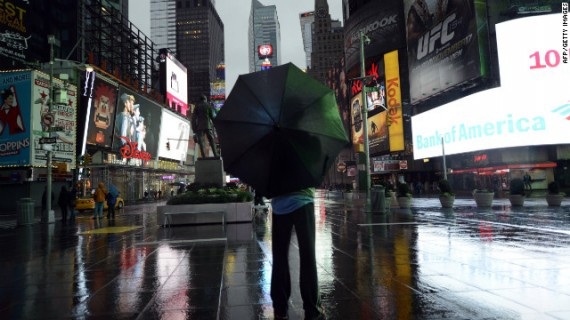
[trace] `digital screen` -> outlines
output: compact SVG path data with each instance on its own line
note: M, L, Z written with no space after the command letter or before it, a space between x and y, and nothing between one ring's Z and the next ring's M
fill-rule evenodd
M167 102L170 109L177 111L186 116L188 107L187 81L187 69L181 64L173 59L169 54L166 58L166 90Z
M182 118L167 110L163 109L161 123L159 148L159 157L167 158L185 162L188 148L188 140L190 136L190 125L189 121ZM167 149L167 141L169 147Z
M567 88L570 81L570 65L564 62L564 55L562 37L562 14L552 14L511 20L496 25L501 82L501 87L491 89L471 95L418 115L412 117L414 159L442 156L442 139L446 155L490 149L522 146L570 143L570 93Z

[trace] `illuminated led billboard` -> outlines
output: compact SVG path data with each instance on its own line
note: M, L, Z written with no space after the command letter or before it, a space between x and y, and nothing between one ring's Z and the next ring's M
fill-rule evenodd
M570 94L567 88L570 81L570 67L568 63L564 63L563 46L561 39L562 14L552 14L513 20L496 25L501 82L501 87L474 94L412 117L414 159L442 156L442 139L445 145L445 154L455 154L480 150L521 146L570 143Z

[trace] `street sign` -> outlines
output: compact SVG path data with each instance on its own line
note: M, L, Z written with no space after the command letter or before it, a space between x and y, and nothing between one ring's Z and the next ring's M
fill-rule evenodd
M339 172L345 172L346 168L346 164L343 162L339 162L337 166L338 173Z
M57 142L57 138L56 137L52 137L48 138L45 137L41 138L39 140L40 145L41 144L55 144Z
M59 132L64 131L64 128L60 126L56 126L58 127L50 127L48 131L51 132Z

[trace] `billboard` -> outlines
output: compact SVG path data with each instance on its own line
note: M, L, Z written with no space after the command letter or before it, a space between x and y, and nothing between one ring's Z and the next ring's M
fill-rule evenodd
M9 73L0 73L0 96L1 100L0 121L0 166L15 166L30 165L31 152L30 142L31 128L30 123L31 115L30 111L31 101L31 96L32 76L31 72L13 72Z
M480 62L476 15L473 0L458 0L441 2L436 0L404 0L404 8L406 16L409 79L410 83L410 99L413 104L464 82L481 76L481 66Z
M363 117L361 109L363 103L362 98L362 94L360 93L351 98L350 109L352 121L352 142L355 147L358 145L362 145L364 140L363 133L363 121L362 119Z
M562 13L516 19L496 25L501 82L501 87L495 88L474 94L412 117L412 127L414 154L415 159L442 156L442 140L445 145L445 154L455 154L489 149L548 144L570 144L570 95L566 87L570 80L570 65L564 62L564 45L561 40ZM532 90L521 90L521 88L532 88Z
M1 59L9 65L9 60L24 61L31 61L30 57L29 44L31 38L30 7L30 1L24 0L11 0L0 3L0 55L4 57Z
M159 105L127 88L119 87L113 142L113 150L121 153L122 158L127 159L132 158L145 160L149 160L157 156L162 109Z
M165 59L166 77L166 97L169 108L181 113L183 115L187 115L188 105L188 87L187 83L188 81L187 68L178 61L169 53L168 53Z
M31 112L32 134L31 139L33 144L31 161L33 166L45 166L47 159L47 151L42 149L40 142L40 138L50 136L49 130L53 130L57 127L61 129L50 133L57 138L56 143L52 145L52 162L68 163L71 169L75 168L76 160L76 137L77 88L58 79L54 79L54 100L51 107L51 113L49 109L49 92L50 86L49 75L38 72L33 72L32 80L33 78Z
M112 147L113 130L118 90L117 86L110 83L104 80L95 72L91 72L89 77L85 78L83 85L82 96L88 98L83 100L90 109L88 113L88 119L86 119L87 131L86 143L92 145L96 145L108 148Z
M372 111L379 108L382 109L386 109L386 92L384 83L381 79L377 79L377 84L373 86L366 89L367 101L367 107L368 111Z
M159 154L158 152L159 157L167 158L180 161L186 161L188 146L188 140L190 136L190 123L188 120L184 119L165 109L162 109L162 114L160 134L160 140L158 146ZM169 148L167 148L167 141L168 143Z
M264 45L259 45L257 50L259 59L269 58L272 57L273 53L273 48L271 44L262 44Z
M389 143L389 132L388 127L386 123L387 111L383 111L372 116L368 117L368 126L369 148L370 154L381 153L386 152L390 150Z
M398 52L397 50L388 53L384 55L385 72L387 92L387 106L388 110L386 123L389 127L390 152L404 150L403 120L401 90L401 81L399 71Z
M382 1L370 1L350 15L349 19L345 23L345 39L344 48L347 70L350 70L360 64L359 38L361 31L372 40L365 48L366 57L373 57L392 50L405 47L405 24L403 14L403 9L401 1L395 0L384 0Z

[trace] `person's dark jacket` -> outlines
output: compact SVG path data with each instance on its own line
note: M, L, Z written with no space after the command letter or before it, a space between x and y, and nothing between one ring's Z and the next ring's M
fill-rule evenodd
M108 192L106 196L106 199L108 206L114 206L116 202L117 198L114 196L113 196L111 192Z
M70 196L68 191L64 188L62 188L59 195L58 200L58 205L61 207L67 207L69 204L70 200Z

